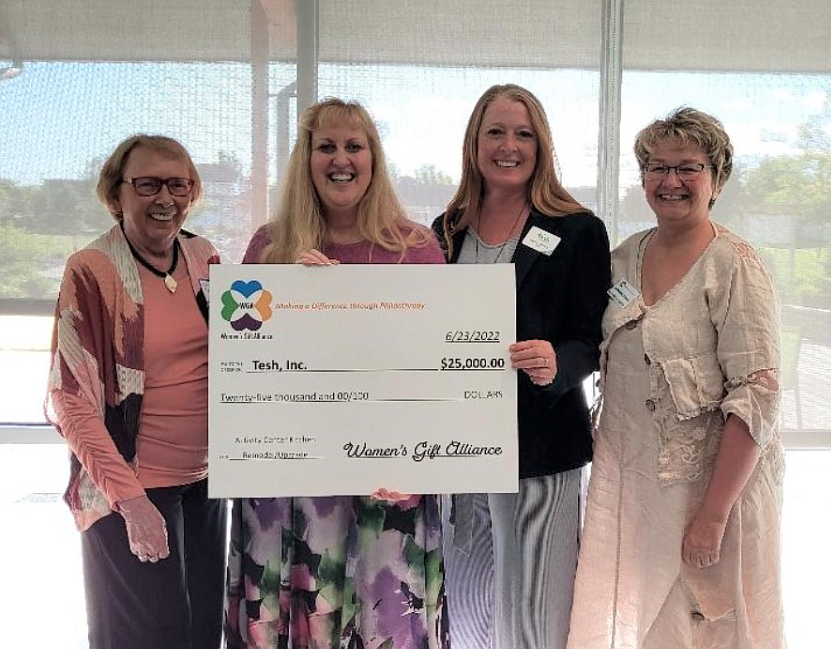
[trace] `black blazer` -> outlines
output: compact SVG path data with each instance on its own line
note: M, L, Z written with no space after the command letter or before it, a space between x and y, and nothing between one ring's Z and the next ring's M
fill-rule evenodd
M583 381L598 368L599 346L602 340L601 319L608 300L607 292L611 282L610 245L603 221L591 214L571 214L560 217L547 217L532 209L512 259L515 265L517 292L517 340L541 339L550 341L557 355L558 373L553 383L545 387L535 386L524 372L518 372L519 478L549 475L581 467L592 460L592 448L589 412L582 387ZM534 225L555 235L561 240L549 257L521 243L527 233ZM453 254L447 261L452 264L457 261L466 233L464 229L454 234ZM446 251L447 244L442 215L433 222L433 229Z

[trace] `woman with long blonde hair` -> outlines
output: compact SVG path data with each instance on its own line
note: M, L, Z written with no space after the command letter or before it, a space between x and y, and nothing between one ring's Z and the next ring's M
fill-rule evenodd
M310 250L322 250L330 245L366 244L390 252L403 254L409 249L433 249L433 238L427 230L409 220L392 186L377 128L366 110L356 102L328 99L305 110L299 120L300 133L291 155L280 207L271 223L254 237L244 259L249 262L272 263L293 263ZM339 152L329 135L332 130L348 133L343 150ZM345 171L344 177L336 177L339 171ZM271 242L263 245L267 236Z
M464 139L462 179L459 189L433 227L445 246L449 263L515 263L517 287L517 340L510 348L513 367L518 370L519 493L453 497L452 517L453 541L446 549L452 637L473 646L501 649L562 649L566 642L577 554L582 470L592 457L588 410L582 384L597 367L602 317L610 275L609 245L604 224L565 190L558 178L550 128L542 104L529 90L511 84L491 87L479 99L470 118ZM492 599L486 596L492 582Z
M312 647L322 649L341 647L414 647L438 649L449 647L443 608L444 582L438 497L431 495L405 496L382 489L371 496L304 497L237 500L233 507L226 628L229 648ZM282 201L273 221L256 231L243 262L324 265L343 263L443 263L443 254L429 230L408 220L392 188L376 126L362 105L331 98L310 107L300 117L298 138L292 154Z

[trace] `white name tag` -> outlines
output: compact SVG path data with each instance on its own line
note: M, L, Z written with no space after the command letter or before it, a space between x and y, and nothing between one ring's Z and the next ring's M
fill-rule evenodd
M205 296L206 302L210 305L210 280L208 279L200 278L199 281L201 289Z
M607 292L611 299L621 308L623 308L639 297L640 293L628 280L624 278L611 288Z
M554 251L561 240L557 235L546 231L534 225L526 235L522 242L525 245L539 252L548 256Z

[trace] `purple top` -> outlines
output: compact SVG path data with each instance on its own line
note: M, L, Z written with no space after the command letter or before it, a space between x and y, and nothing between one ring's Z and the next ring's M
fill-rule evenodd
M336 259L342 263L353 264L365 264L369 263L388 264L403 263L444 263L444 256L438 243L431 237L430 242L423 247L412 247L407 249L402 258L400 252L390 251L366 241L353 244L328 244L324 246L321 252L331 259ZM242 263L259 263L263 251L271 242L269 225L263 225L256 231L249 244L243 259Z

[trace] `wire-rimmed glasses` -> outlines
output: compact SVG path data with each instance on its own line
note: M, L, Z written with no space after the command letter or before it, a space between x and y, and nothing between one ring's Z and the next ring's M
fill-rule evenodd
M706 165L702 163L685 163L680 165L672 166L656 163L647 163L642 168L642 172L645 179L652 180L661 180L667 177L672 170L681 180L690 181L698 179L705 169L713 169L714 165Z

